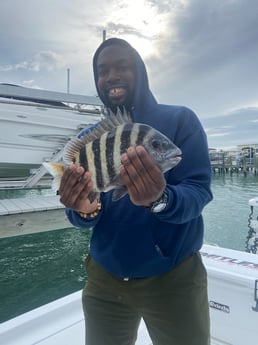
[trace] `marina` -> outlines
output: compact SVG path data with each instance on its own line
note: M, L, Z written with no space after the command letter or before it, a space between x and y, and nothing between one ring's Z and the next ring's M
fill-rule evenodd
M32 276L30 285L31 289L38 287L42 298L41 306L30 308L26 311L0 324L0 342L6 345L30 345L34 344L55 345L68 344L72 341L79 345L84 345L84 320L81 305L81 290L87 277L80 277L80 288L73 287L74 292L67 293L63 292L63 296L54 298L47 303L45 294L56 286L57 290L63 283L57 281L57 274L65 269L71 272L78 266L84 271L80 252L86 254L90 235L90 231L82 232L72 228L65 230L42 232L9 238L1 238L7 250L22 238L24 245L16 249L16 258L14 258L14 266L20 265L19 261L27 265L30 259L27 252L20 258L22 248L31 248L39 276L44 279L37 282L32 266L27 266L28 274ZM201 250L202 257L208 273L210 310L212 326L212 345L229 345L255 344L257 335L256 329L258 314L258 256L244 251L230 249L212 245L204 244ZM246 202L245 215L245 238L247 234L248 223L257 231L256 219L258 210L258 203L257 198L253 198L251 204ZM151 341L142 320L138 334L137 345L150 345ZM226 226L223 233L227 236L229 246L235 246L230 237L230 229L234 230L239 241L239 232L236 232L236 225L228 223L225 217L222 223ZM254 188L257 177L247 177L249 188L246 192L249 196L251 189L255 193ZM241 183L245 184L246 178L235 177L235 192L242 194L239 185ZM220 188L223 195L233 188L228 177L224 183L224 188ZM237 219L238 211L234 211L228 203L229 219ZM50 279L49 284L52 288L41 291L46 278L46 271ZM40 220L40 212L51 213L51 209L35 211ZM214 237L221 236L218 223L214 228L218 230ZM252 217L248 220L250 206L254 207ZM18 206L10 208L9 212L19 212ZM44 268L48 257L54 259L49 261L49 269ZM9 305L8 309L17 310L17 304ZM38 199L48 200L48 196L40 195ZM56 254L51 253L48 249L54 246ZM23 196L22 199L34 200L31 196ZM223 177L217 176L215 181L224 181ZM207 223L212 223L212 219L204 216ZM30 296L29 300L34 299L32 291L28 290ZM221 197L213 187L215 194L215 199ZM77 262L70 266L70 261L77 258ZM57 196L51 196L50 200L57 200ZM74 277L76 280L81 273L77 272ZM239 204L239 200L235 199L233 205ZM34 237L36 241L35 246L31 245ZM6 199L15 203L15 198ZM222 218L218 212L215 217ZM63 238L60 243L57 239L58 237ZM14 275L13 279L17 279L18 275ZM6 215L1 215L0 221ZM16 213L8 215L13 217ZM9 246L7 240L11 241ZM60 210L64 215L64 210ZM211 209L210 214L214 213ZM64 261L64 252L66 260ZM64 278L66 282L68 278Z
M64 107L59 108L55 102L68 102L69 96L55 93L40 93L20 88L6 86L0 87L0 95L5 98L0 105L1 138L0 143L1 161L0 192L0 228L2 280L0 289L3 315L0 327L0 343L6 345L56 345L76 343L78 345L84 345L84 320L81 303L81 290L87 278L84 271L83 262L88 252L90 231L79 231L71 226L65 215L64 208L59 199L50 189L51 181L41 163L49 160L60 161L65 142L71 137L75 135L84 127L98 121L101 115L99 110L94 114L88 110L82 113L81 106L76 110ZM256 212L258 204L256 189L257 182L255 174L246 178L229 180L215 176L214 181L223 182L217 208L215 212L208 206L203 214L209 235L201 250L201 254L208 273L208 286L211 320L211 345L253 345L257 340L258 304L258 256L254 255L257 249L258 227ZM136 345L148 345L152 344L143 321L141 321ZM239 186L241 182L247 192L243 199L246 206L244 222L239 221L238 203L244 209L236 197L243 194ZM228 173L225 155L222 161L213 161L213 167ZM52 106L47 105L48 116L41 116L42 109L39 101L46 101L46 97L52 102ZM227 204L222 206L227 185L229 186ZM45 189L45 194L29 193L41 188ZM12 92L16 99L13 105L9 97ZM230 192L233 187L237 188L231 200ZM36 97L37 104L31 104L31 97ZM228 222L224 213L220 216L219 211L229 214ZM235 230L240 223L242 233ZM82 99L70 97L78 103ZM67 116L69 119L60 124L62 119ZM93 107L100 106L97 100ZM248 171L256 166L248 166ZM14 192L21 193L18 198ZM12 291L12 284L17 289ZM14 135L7 136L8 131ZM220 245L219 238L224 239ZM235 162L230 168L236 167ZM245 186L248 178L248 188ZM248 199L253 200L248 205Z
M257 174L258 170L258 144L248 144L244 145L239 145L233 150L220 150L210 149L209 153L210 155L211 164L213 173L226 174L224 173L235 174L233 173L240 174L244 174L245 176L249 173Z
M129 274L123 274L123 259L135 270L141 271L140 261L149 263L150 272L154 273L157 265L152 259L158 252L161 267L165 264L172 265L185 250L191 253L198 250L207 272L211 336L209 345L258 345L258 86L257 79L258 51L257 1L122 1L94 1L1 1L0 108L0 345L90 345L84 339L90 325L85 325L82 300L82 292L88 280L90 250L107 269L112 261L118 267L117 274L129 278L121 279L121 289L112 289L114 302L106 312L108 327L112 330L119 329L119 325L112 321L117 299L123 307L124 292L130 286L142 285L145 281L133 282ZM54 189L53 177L45 168L49 162L64 163L64 153L67 142L80 134L81 130L95 125L107 115L101 100L108 106L125 105L139 122L147 122L172 137L182 152L182 168L169 175L169 190L176 196L171 209L171 194L162 198L169 212L158 215L158 220L128 201L128 207L107 204L104 196L100 222L95 230L73 226L67 219L65 207ZM195 317L189 318L191 297L203 280L195 279L192 271L177 278L174 284L184 286L184 303L171 307L171 313L179 320L184 320L176 330L179 345L200 345L192 332ZM99 145L94 145L94 155L83 149L80 155L80 164L90 156L98 155L102 174L110 173L109 164L116 155L104 155L105 146L101 140ZM136 341L129 345L160 345L158 340L151 340L149 334L155 334L151 325L149 331L141 318ZM127 48L120 55L118 40L114 52L112 44L103 52L100 43L113 37L124 40L136 49L131 54ZM209 180L208 160L204 132L207 136L212 172L211 190L214 198L202 209L207 196L202 188ZM70 207L77 208L71 199L82 184L69 193L72 180L67 177L66 194L60 193ZM156 193L151 179L142 180L147 196ZM207 317L200 302L194 315L207 323ZM151 317L157 315L163 304L156 297ZM172 335L163 345L175 345L173 321L170 325ZM105 279L101 287L105 297L110 286ZM138 301L142 306L148 297L147 290ZM115 141L124 144L124 136L115 135ZM178 298L182 291L178 289L168 291ZM188 222L202 224L192 228L186 226ZM137 274L133 271L132 277L143 277L149 273ZM106 345L100 330L99 342ZM166 287L162 283L158 290L163 292ZM124 332L118 332L120 338L124 339ZM112 137L105 134L108 144ZM138 304L137 297L129 302ZM175 232L185 226L185 232ZM203 243L193 244L203 237ZM122 323L124 313L122 308L120 318ZM198 217L201 211L204 224ZM143 61L135 61L139 54ZM157 187L163 185L156 178ZM142 314L145 318L147 311L143 308ZM86 226L83 221L74 224ZM120 245L114 245L120 237ZM182 340L187 334L189 341ZM119 339L114 345L124 342Z

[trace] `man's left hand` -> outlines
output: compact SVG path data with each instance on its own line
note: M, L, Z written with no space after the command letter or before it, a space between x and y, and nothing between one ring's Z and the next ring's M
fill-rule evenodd
M163 174L160 169L155 163L143 146L138 146L136 147L129 147L126 153L122 154L121 159L122 164L120 170L124 185L127 187L128 192L131 202L138 206L150 206L152 202L158 200L161 196L166 186L166 181Z

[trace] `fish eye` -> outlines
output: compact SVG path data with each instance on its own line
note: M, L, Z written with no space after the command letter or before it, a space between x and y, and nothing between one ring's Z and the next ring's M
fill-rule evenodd
M153 139L152 142L152 147L155 149L159 149L160 147L160 141L156 139Z

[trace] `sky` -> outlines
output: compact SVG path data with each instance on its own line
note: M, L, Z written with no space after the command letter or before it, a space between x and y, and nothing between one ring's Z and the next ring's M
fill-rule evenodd
M63 92L67 92L67 71L70 71L70 92L90 96L96 96L92 70L92 56L103 38L103 30L106 30L106 38L117 37L128 40L139 52L145 61L149 77L150 87L159 103L186 105L198 115L207 133L209 146L216 147L227 147L248 143L258 143L258 0L115 0L7 0L0 3L0 83L11 83L27 87Z

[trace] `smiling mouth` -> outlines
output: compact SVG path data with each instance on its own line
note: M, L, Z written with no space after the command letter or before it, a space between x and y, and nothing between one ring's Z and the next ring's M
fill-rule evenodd
M126 90L125 88L117 87L115 88L110 89L108 93L109 97L120 97L125 95L126 94Z

